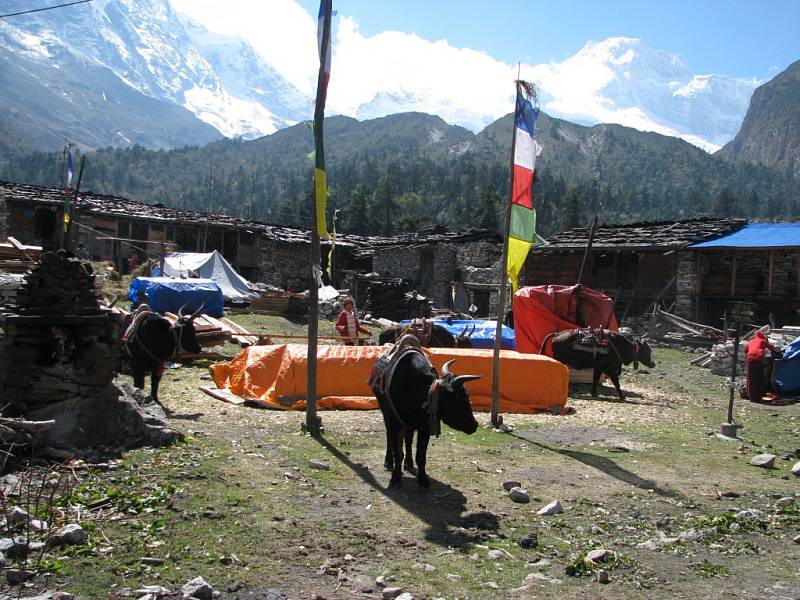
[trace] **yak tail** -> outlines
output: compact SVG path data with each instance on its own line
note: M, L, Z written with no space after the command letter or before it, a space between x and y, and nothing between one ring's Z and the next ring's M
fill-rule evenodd
M546 335L542 342L542 343L539 350L539 354L545 354L545 348L548 341L559 332L557 330L556 332L552 332Z

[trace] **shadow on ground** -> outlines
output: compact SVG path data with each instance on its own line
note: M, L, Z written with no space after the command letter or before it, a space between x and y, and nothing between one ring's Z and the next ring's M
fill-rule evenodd
M425 540L440 546L466 549L473 544L485 541L489 533L498 531L499 525L498 516L490 512L479 512L464 514L466 507L466 498L461 491L431 477L429 489L420 488L413 477L406 476L400 489L387 489L390 473L381 471L384 482L378 480L367 465L354 462L322 435L315 438L330 454L359 477L368 485L399 506L411 513L427 525Z
M588 452L549 445L536 440L524 435L524 432L510 434L516 438L533 444L545 450L576 460L609 476L641 490L652 491L659 496L673 498L681 498L680 494L659 485L656 481L643 478L632 472L621 467L608 457Z

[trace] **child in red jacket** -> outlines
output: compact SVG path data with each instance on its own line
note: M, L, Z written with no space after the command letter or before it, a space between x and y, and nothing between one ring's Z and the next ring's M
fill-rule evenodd
M360 333L371 335L369 331L361 326L354 312L354 301L350 298L346 298L344 302L344 310L341 311L335 326L338 332L344 339L345 345L362 345L362 340L356 339Z

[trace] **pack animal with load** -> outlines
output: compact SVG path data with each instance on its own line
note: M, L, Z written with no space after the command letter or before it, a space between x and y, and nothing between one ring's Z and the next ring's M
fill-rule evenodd
M377 360L368 382L376 396L382 413L386 430L386 448L385 467L393 471L389 486L396 487L402 483L402 468L404 460L404 441L408 443L406 462L408 468L411 452L410 441L415 431L418 435L416 452L417 482L422 488L431 485L426 471L427 459L427 449L431 434L439 435L440 421L457 430L470 434L477 430L478 424L474 417L465 383L482 377L478 375L456 375L450 371L453 360L444 363L440 377L427 356L422 352L420 342L412 335L405 335Z
M620 333L600 328L602 329L577 329L551 333L546 336L540 349L540 354L545 354L547 342L551 340L552 357L557 360L576 369L593 369L592 396L597 396L597 388L601 374L605 373L611 379L620 400L624 400L625 396L620 387L619 378L623 365L633 364L636 369L640 362L651 368L655 367L651 350L645 336L639 340L628 338Z
M123 346L130 358L131 368L135 387L143 390L146 371L151 373L151 396L155 402L160 403L158 399L158 388L163 373L165 361L176 360L181 350L192 353L198 353L203 350L198 342L193 320L202 312L202 306L191 315L183 315L183 307L179 310L177 319L174 323L157 313L150 311L146 303L138 308L123 337Z
M378 345L395 343L405 335L410 334L417 338L422 346L427 347L450 348L472 348L470 338L477 327L473 324L471 330L467 324L462 332L455 336L443 326L427 319L415 319L411 323L394 325L386 328L381 331L378 338Z

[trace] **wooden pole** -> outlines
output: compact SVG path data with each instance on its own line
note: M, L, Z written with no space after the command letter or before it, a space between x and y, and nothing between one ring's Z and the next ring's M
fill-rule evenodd
M597 226L598 220L597 215L595 212L593 219L588 240L586 249L583 258L579 274L576 285L580 285L589 253L590 253Z
M318 338L318 278L321 278L319 228L320 224L317 217L316 191L323 182L317 180L320 171L324 177L324 156L323 133L324 108L326 85L326 75L325 70L330 33L332 8L332 0L326 0L320 48L320 63L314 119L315 159L314 192L311 197L312 228L311 233L311 266L309 296L309 317L307 363L307 394L305 430L317 437L322 431L322 424L317 412L317 360Z
M503 233L504 241L501 265L500 285L498 296L498 312L495 335L492 369L492 391L491 422L494 427L499 427L502 423L502 418L499 414L500 358L500 353L502 334L502 328L507 295L508 281L507 265L508 257L508 241L513 191L514 158L516 147L516 101L515 103L514 117L512 121L512 136L508 199L505 211ZM519 94L519 66L515 92Z

